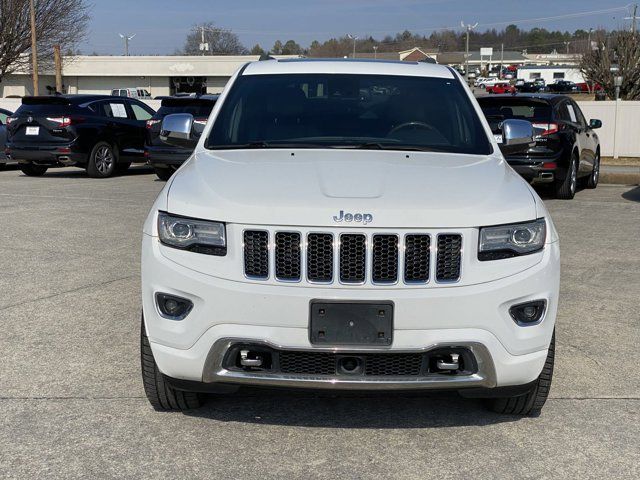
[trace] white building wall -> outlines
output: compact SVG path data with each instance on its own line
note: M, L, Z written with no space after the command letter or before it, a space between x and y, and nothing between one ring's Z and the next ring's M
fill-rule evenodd
M554 69L545 67L543 68L520 68L518 72L518 78L521 78L527 81L531 81L537 78L541 78L544 79L546 84L554 83L558 80L566 80L578 83L584 83L585 81L584 77L578 69L560 68ZM553 75L557 73L563 74L563 78L556 79Z

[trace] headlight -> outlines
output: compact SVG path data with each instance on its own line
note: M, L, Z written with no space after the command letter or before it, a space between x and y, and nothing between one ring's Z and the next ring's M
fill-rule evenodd
M498 226L486 227L480 229L478 256L479 261L494 260L529 254L539 251L543 248L546 238L546 223L543 217L533 222Z
M163 244L176 248L182 249L205 254L222 256L226 255L226 235L224 223L201 220L175 216L160 211L158 218L158 229L160 240Z

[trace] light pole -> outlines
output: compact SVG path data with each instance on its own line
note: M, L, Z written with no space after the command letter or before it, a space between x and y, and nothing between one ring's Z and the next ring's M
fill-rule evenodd
M352 39L353 41L353 54L352 58L356 59L356 41L357 41L359 37L354 35L348 34L347 33L348 38Z
M462 28L466 28L466 40L465 63L465 73L467 84L469 80L469 43L470 31L477 27L478 23L476 23L473 25L469 24L465 25L463 21L461 21Z
M593 31L593 28L590 28L588 32L588 46L587 50L589 53L592 49L591 42L591 35Z
M34 90L33 95L38 97L39 93L39 79L38 70L37 47L36 20L35 13L34 0L30 0L29 4L30 10L30 17L31 39L31 47L33 74L33 88Z
M374 59L377 59L377 54L378 46L376 45L373 46L374 54Z
M125 56L129 56L129 41L134 38L137 34L128 35L124 35L120 33L119 32L119 36L124 40L125 52Z

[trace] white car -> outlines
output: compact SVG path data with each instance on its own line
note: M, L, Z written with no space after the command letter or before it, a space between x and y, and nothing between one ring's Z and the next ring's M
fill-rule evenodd
M526 150L533 142L531 124L521 120L504 120L499 146L471 92L453 69L435 64L302 59L249 62L234 75L218 101L190 159L174 174L157 198L144 225L142 248L142 371L147 398L157 410L197 408L202 402L201 392L226 392L243 385L340 390L455 389L468 396L491 397L496 411L513 414L538 414L549 392L554 358L554 327L558 302L560 265L558 235L544 204L529 185L505 162L502 152ZM163 119L163 139L176 146L193 144L193 117L176 113Z

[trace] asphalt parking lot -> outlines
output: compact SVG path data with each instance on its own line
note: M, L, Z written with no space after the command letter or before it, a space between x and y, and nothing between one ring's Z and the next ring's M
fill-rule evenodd
M562 241L562 287L557 332L556 370L550 398L540 418L519 418L488 413L479 401L463 399L454 394L333 395L296 394L251 390L209 401L202 410L185 414L153 412L145 399L139 373L139 260L141 225L157 193L165 184L140 166L124 176L101 180L90 179L79 169L52 170L41 178L26 178L17 169L0 172L0 472L1 478L417 478L640 478L640 352L640 187L605 185L578 193L574 201L547 200Z

